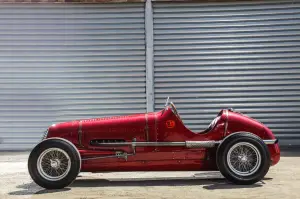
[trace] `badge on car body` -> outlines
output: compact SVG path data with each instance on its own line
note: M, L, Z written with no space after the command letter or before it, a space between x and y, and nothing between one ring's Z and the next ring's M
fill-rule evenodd
M175 126L175 121L173 120L167 120L166 123L166 127L169 128L174 128Z

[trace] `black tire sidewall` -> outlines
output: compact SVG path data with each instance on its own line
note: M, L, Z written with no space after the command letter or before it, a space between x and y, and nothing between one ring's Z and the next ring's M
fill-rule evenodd
M232 136L225 140L224 141L219 147L217 151L217 164L220 171L225 178L234 183L239 184L251 184L255 183L259 181L265 176L269 169L270 165L270 156L268 148L264 142L258 137L254 135L247 133L239 133ZM261 156L261 163L257 171L253 174L249 176L241 176L235 173L229 168L227 160L227 156L228 152L233 145L238 143L240 142L244 142L249 143L255 146L258 150Z
M42 142L37 145L31 152L28 161L28 170L30 175L35 183L42 187L46 188L47 189L58 189L63 188L71 184L76 178L80 170L80 161L81 161L76 148L69 143L63 140L59 139L50 139ZM71 167L69 172L63 179L56 181L50 181L42 177L38 171L37 166L37 162L39 157L41 153L50 148L57 148L61 149L67 153L69 155L71 163Z

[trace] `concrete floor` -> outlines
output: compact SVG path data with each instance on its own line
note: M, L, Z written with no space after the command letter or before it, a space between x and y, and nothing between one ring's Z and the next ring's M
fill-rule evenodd
M75 182L68 188L60 190L45 190L33 183L27 171L27 160L28 154L24 153L6 153L0 155L0 199L11 198L9 199L20 198L31 198L54 199L58 198L69 199L91 199L106 198L112 199L116 198L121 199L131 198L138 199L146 198L157 199L165 199L169 198L176 199L188 198L207 199L225 198L232 199L252 198L293 199L300 198L300 156L288 157L282 157L280 163L271 169L263 181L253 185L241 186L230 184L217 172L159 172L109 173L99 174L81 173Z

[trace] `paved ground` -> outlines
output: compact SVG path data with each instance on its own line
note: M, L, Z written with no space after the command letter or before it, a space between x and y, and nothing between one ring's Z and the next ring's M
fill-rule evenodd
M233 199L252 198L293 199L300 198L300 157L296 155L293 157L282 157L280 163L275 167L271 168L265 179L257 184L248 186L240 186L227 183L218 172L205 173L201 172L146 172L124 173L113 173L97 174L81 173L77 180L68 188L61 190L56 190L48 191L41 188L32 182L27 172L27 154L9 153L4 154L0 154L0 199L29 198L56 199L60 198L67 199L94 199L99 198L116 199L114 198L123 199L131 198L138 199L146 198L157 199L162 199L173 198L171 199L195 198L199 199L203 198L208 199L224 198Z

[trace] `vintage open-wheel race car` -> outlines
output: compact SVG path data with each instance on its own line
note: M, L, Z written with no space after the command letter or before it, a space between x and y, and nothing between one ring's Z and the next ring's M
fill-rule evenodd
M113 172L130 171L206 171L219 170L227 180L237 184L252 184L263 179L271 166L277 164L280 158L280 152L278 141L269 128L254 119L230 109L221 110L205 131L193 132L184 125L173 103L168 98L163 110L156 112L123 116L79 120L55 124L48 128L41 142L34 147L29 156L28 163L29 174L39 186L49 189L63 188L71 184L80 172L104 172L109 171Z

